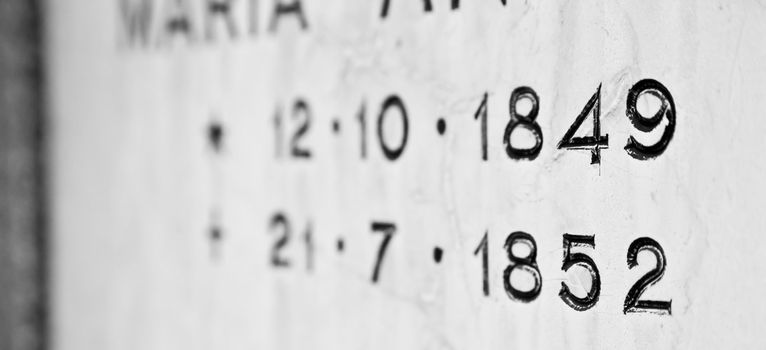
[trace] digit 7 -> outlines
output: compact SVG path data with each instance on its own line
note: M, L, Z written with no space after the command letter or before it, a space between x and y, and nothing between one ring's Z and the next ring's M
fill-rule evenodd
M376 222L371 223L371 230L375 233L382 233L384 236L379 247L375 264L372 277L372 282L376 284L379 278L380 267L388 245L392 237L396 231L396 227L393 223Z

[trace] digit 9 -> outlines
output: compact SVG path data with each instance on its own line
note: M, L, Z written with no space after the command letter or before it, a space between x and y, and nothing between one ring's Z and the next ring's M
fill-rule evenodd
M624 148L629 155L638 160L646 160L655 158L665 151L674 134L676 123L676 110L673 98L669 91L664 85L657 81L652 79L645 79L636 83L629 91L626 102L626 114L635 128L643 132L650 132L657 128L663 120L663 116L668 119L668 123L665 128L659 141L652 145L646 145L639 142L632 136L630 136ZM650 94L656 97L660 100L661 104L658 111L652 116L648 118L638 112L636 104L639 97L644 94Z

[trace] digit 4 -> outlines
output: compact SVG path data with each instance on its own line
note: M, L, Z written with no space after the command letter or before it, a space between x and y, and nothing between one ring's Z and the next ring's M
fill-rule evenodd
M558 149L590 149L592 153L591 164L600 164L600 148L608 148L608 135L600 135L600 99L601 83L598 88L582 110L561 140L558 144ZM581 125L591 112L593 112L593 136L574 137L574 135Z

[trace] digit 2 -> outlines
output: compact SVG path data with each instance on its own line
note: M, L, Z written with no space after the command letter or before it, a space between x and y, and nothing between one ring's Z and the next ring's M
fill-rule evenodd
M298 119L299 115L303 115L302 122L291 139L291 153L294 158L310 158L311 154L310 150L301 147L299 143L301 138L306 134L311 124L311 113L308 105L304 100L300 99L295 102L293 109L293 118Z
M301 139L308 133L311 123L311 112L308 103L302 99L298 99L293 103L292 114L292 118L298 121L299 125L290 139L290 156L297 158L311 158L311 154L310 150L300 145ZM281 158L283 153L285 128L282 118L282 108L278 106L274 116L275 140L276 146L275 153L277 158Z
M654 254L656 261L656 267L644 275L631 287L626 297L623 310L625 314L630 313L645 312L663 315L671 315L671 304L672 300L668 301L640 300L641 295L645 292L648 287L655 284L663 277L666 266L666 261L663 249L655 240L647 237L641 237L632 242L628 249L627 256L627 262L630 269L638 265L637 257L639 252L646 250Z
M280 250L286 246L289 240L291 230L289 222L284 214L280 212L278 212L271 218L269 227L274 230L281 226L282 227L281 234L274 244L271 251L271 265L277 267L289 267L289 262L287 259L280 256Z

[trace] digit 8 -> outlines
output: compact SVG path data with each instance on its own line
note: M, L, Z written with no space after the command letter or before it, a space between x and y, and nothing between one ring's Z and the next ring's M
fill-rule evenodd
M539 125L536 121L539 109L539 98L536 93L531 87L523 86L513 90L509 102L509 108L510 120L506 126L503 141L506 147L506 153L511 159L518 160L524 159L529 160L533 160L539 155L543 142L543 136ZM533 133L535 140L535 144L532 148L522 149L515 148L511 143L511 135L517 126L521 126ZM527 115L521 115L517 114L516 107L518 101L523 98L527 98L532 103L532 107Z
M526 303L535 300L540 294L542 283L541 275L536 260L536 254L537 250L536 243L533 237L527 233L521 231L517 231L510 234L507 238L504 246L506 250L508 258L511 264L506 267L503 277L505 289L509 298ZM534 287L528 291L524 291L514 288L511 282L511 274L516 270L521 270L532 275L535 281ZM528 246L529 252L526 257L518 257L513 254L513 246L520 243Z

